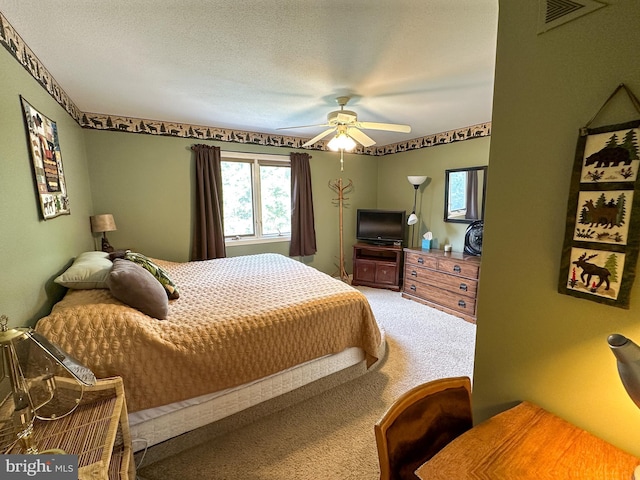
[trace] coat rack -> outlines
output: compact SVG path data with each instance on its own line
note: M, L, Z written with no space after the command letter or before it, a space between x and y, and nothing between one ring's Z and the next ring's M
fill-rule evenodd
M342 281L348 282L348 275L344 267L344 257L343 234L343 212L344 200L347 199L344 195L353 191L353 183L350 179L348 183L343 186L343 182L341 178L334 181L329 181L328 186L338 194L338 198L331 201L338 206L339 212L339 241L340 255L339 260L338 273Z

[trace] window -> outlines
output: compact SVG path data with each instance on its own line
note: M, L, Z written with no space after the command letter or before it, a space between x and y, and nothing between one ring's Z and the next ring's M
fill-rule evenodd
M222 152L221 167L223 190L223 209L225 238L229 244L240 241L247 243L254 241L284 240L290 238L291 226L290 160L288 156Z
M465 218L464 217L466 213L467 197L466 193L467 175L467 171L459 171L455 172L451 172L449 176L449 203L448 208L449 216Z

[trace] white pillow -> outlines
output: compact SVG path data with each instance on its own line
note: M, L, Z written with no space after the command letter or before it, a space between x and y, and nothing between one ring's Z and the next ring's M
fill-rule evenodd
M66 271L55 279L54 282L72 289L84 289L107 288L106 281L113 263L109 258L109 253L100 251L91 251L80 254Z

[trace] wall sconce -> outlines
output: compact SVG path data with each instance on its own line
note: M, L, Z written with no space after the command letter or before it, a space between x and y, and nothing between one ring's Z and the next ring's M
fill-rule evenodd
M98 215L90 216L91 230L94 233L102 233L102 251L107 252L113 252L114 249L109 243L106 236L106 232L113 231L117 230L115 222L112 214L102 214Z

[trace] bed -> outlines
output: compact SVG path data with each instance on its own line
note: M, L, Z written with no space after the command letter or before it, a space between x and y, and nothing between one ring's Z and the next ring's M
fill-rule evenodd
M179 298L167 301L166 319L154 318L118 299L109 278L116 266L105 273L106 279L70 289L49 315L39 320L35 329L89 367L100 378L117 375L123 378L133 437L144 438L147 445L155 444L316 380L339 370L361 363L370 368L380 357L384 349L384 336L364 295L350 286L293 259L277 254L260 254L196 262L180 263L151 259L158 270L170 278Z

